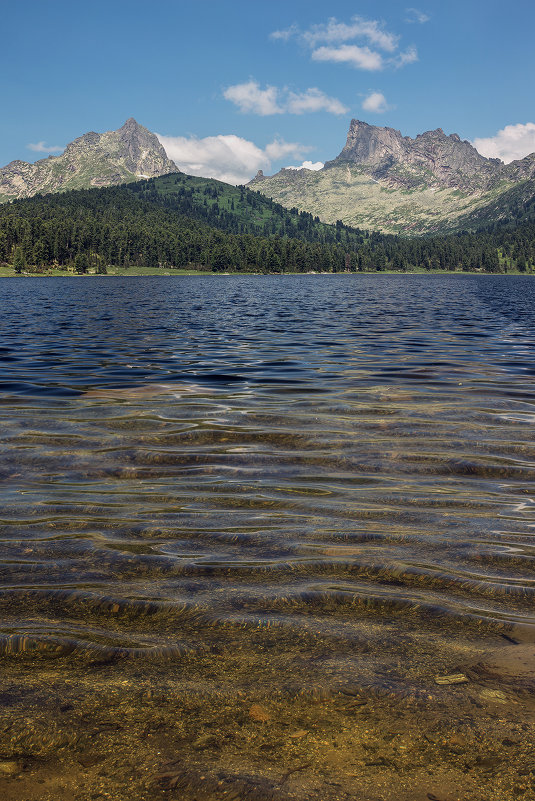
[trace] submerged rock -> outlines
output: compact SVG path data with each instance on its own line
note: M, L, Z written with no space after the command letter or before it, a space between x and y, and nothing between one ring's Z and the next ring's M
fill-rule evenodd
M23 768L22 764L19 760L11 759L0 760L0 775L7 776L13 776L17 775L22 772Z
M464 683L468 681L467 675L460 673L456 673L458 674L453 674L438 676L435 677L435 683L439 685L450 685Z

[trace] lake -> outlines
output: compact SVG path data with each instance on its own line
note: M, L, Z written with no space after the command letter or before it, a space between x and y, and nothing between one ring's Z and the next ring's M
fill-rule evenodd
M0 280L1 572L0 792L6 801L121 799L360 801L503 801L535 795L535 610L535 282L529 276L337 275L223 276Z

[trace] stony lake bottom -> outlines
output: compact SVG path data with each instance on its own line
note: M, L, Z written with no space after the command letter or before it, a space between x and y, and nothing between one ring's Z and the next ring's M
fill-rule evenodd
M162 801L306 801L503 801L535 798L535 570L535 339L535 282L530 277L337 275L333 276L210 276L169 278L9 279L0 280L0 571L0 797L6 801Z

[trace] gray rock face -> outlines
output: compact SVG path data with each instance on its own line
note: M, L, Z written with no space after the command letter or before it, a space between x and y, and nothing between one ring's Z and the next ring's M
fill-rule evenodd
M506 165L498 159L486 159L468 141L464 141L456 134L446 135L441 128L420 134L414 138L404 136L394 128L373 126L358 120L352 120L345 145L340 154L318 171L283 169L273 176L256 175L250 186L289 208L295 207L318 216L323 222L334 223L339 219L348 225L395 234L413 235L461 230L507 218L512 192L514 203L531 198L535 189L535 153Z
M519 180L535 175L535 155L506 166L498 159L486 159L467 141L462 141L457 134L446 135L441 128L417 135L415 139L402 136L398 130L373 126L355 119L351 123L345 146L339 156L325 165L326 169L345 164L365 166L374 179L381 179L394 188L439 187L457 188L466 191L486 190L502 180Z
M154 134L130 118L119 130L103 133L89 132L71 142L60 156L42 159L32 164L16 160L0 170L0 199L5 200L32 196L38 192L48 193L73 189L108 186L161 175L179 171L175 163L168 158L162 145Z

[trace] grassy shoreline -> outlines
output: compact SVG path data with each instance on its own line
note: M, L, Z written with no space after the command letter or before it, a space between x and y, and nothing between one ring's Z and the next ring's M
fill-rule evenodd
M144 268L137 268L109 270L107 274L90 273L81 275L68 271L52 270L41 273L32 273L24 272L17 275L12 268L0 267L0 278L52 278L57 277L83 279L98 277L103 278L126 277L146 277L163 276L167 277L182 276L203 276L207 277L220 276L261 276L268 275L289 276L303 276L308 275L335 276L352 275L356 276L375 275L438 275L461 276L473 275L486 276L499 276L531 277L535 274L530 272L510 271L506 273L492 273L474 270L466 271L435 270L429 271L422 269L417 269L401 271L385 270L351 272L347 271L333 272L285 272L281 273L231 272L217 272L186 270L172 270Z

